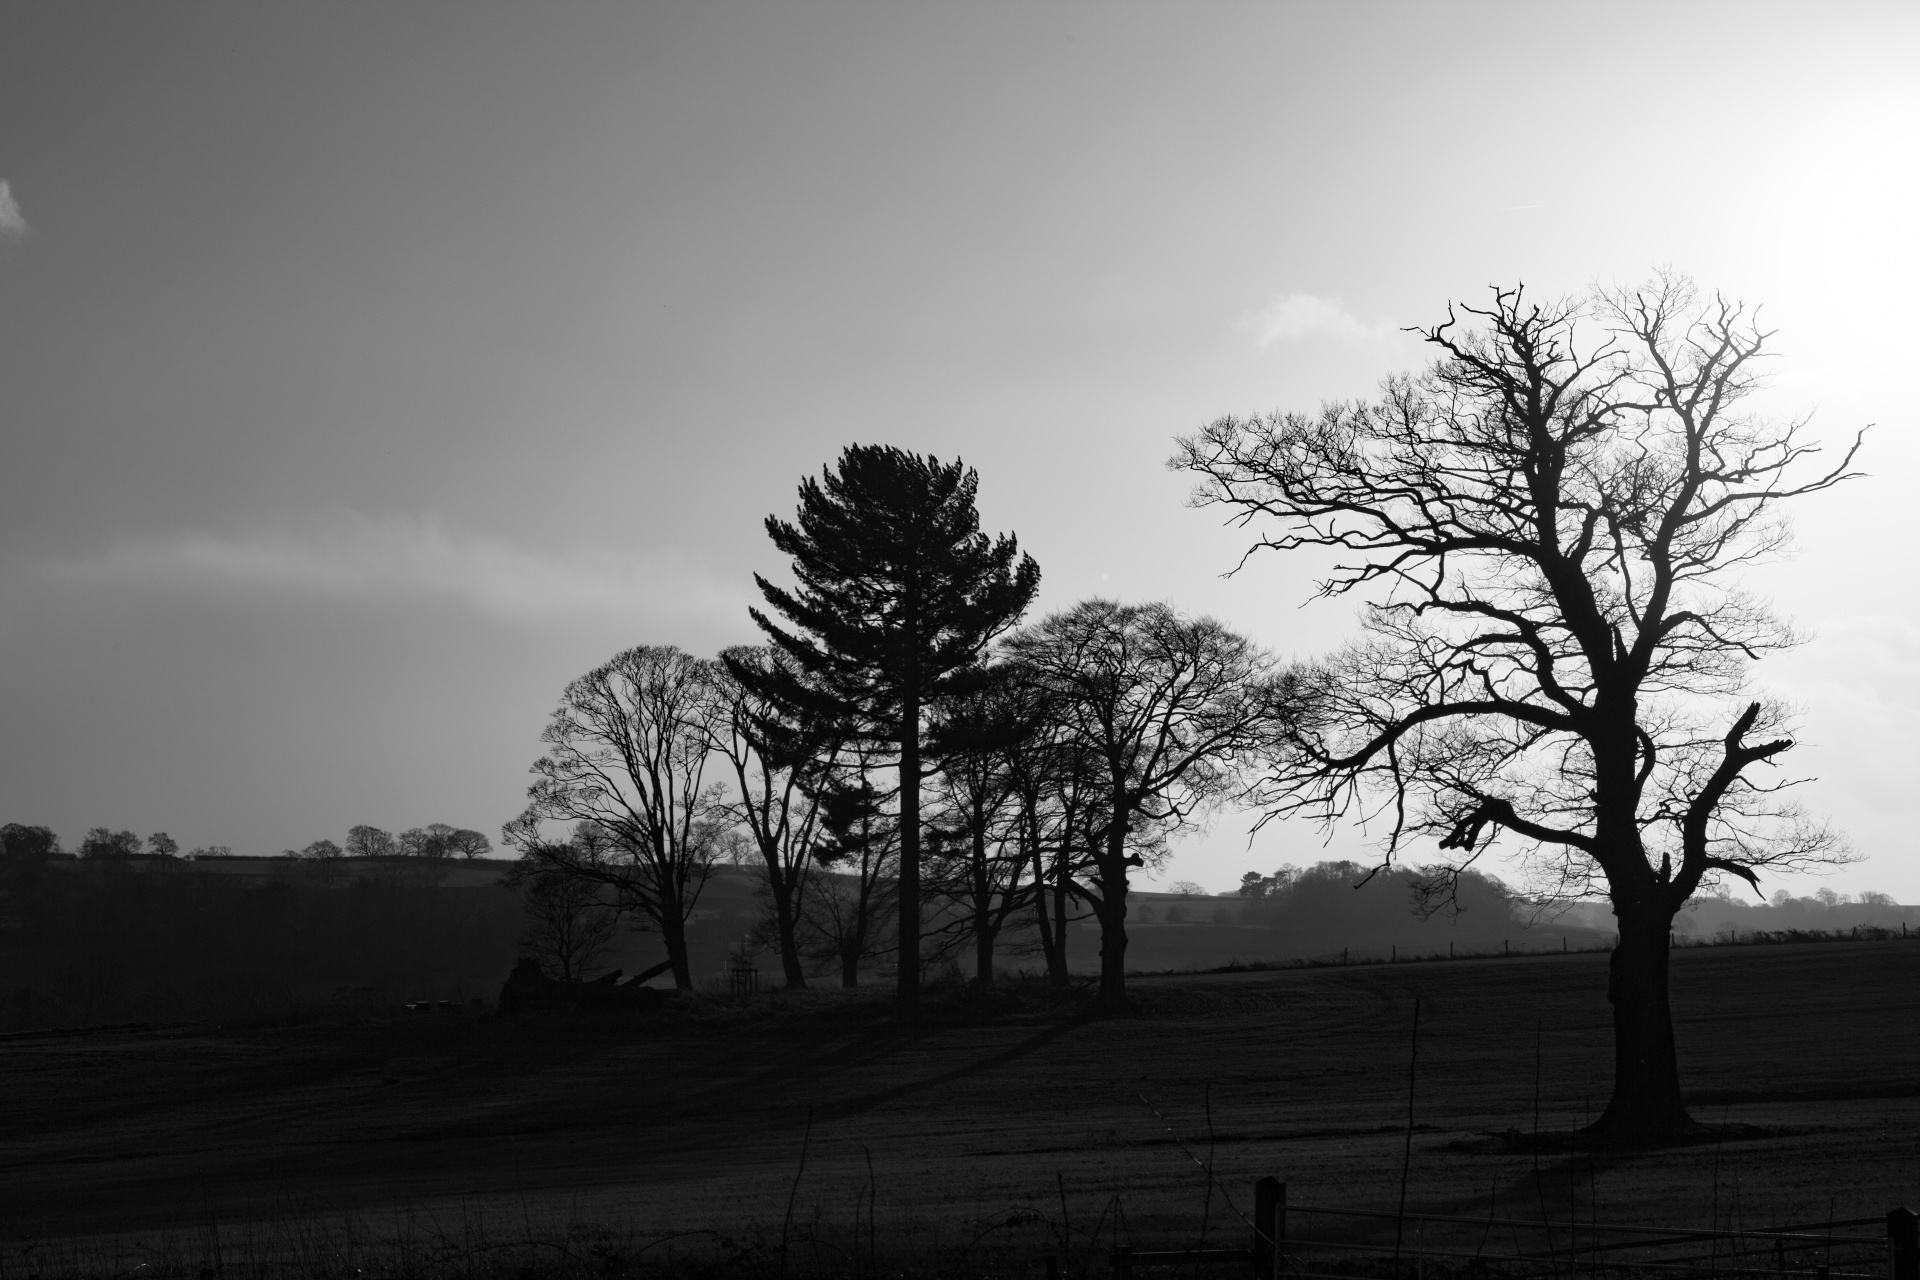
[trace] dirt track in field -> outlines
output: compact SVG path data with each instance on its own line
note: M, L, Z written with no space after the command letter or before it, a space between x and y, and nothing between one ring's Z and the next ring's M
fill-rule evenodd
M1920 941L1689 950L1675 953L1674 988L1683 1071L1697 1119L1761 1126L1771 1135L1639 1156L1544 1156L1501 1154L1475 1135L1534 1127L1536 1029L1539 1035L1541 1129L1566 1132L1604 1107L1611 1072L1604 955L1139 979L1128 1016L1093 1020L1038 1000L983 1024L938 1026L911 1036L821 1013L612 1034L517 1028L493 1019L439 1018L351 1029L106 1031L0 1040L0 1191L6 1239L150 1230L196 1221L460 1212L618 1221L642 1230L778 1228L812 1117L795 1218L831 1222L858 1214L870 1194L878 1221L954 1233L1026 1205L1090 1217L1119 1199L1129 1227L1143 1238L1188 1232L1201 1211L1210 1120L1217 1181L1239 1201L1262 1173L1287 1180L1293 1202L1390 1207L1399 1191L1413 1002L1423 1004L1409 1204L1427 1210L1486 1214L1491 1194L1512 1211L1554 1200L1605 1220L1693 1223L1736 1210L1745 1223L1864 1216L1920 1199Z

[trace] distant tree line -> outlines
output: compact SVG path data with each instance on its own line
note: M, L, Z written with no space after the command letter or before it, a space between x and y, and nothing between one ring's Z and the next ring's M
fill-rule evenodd
M152 833L143 841L133 830L115 832L106 827L89 828L72 854L64 849L56 833L49 827L9 822L0 828L0 856L12 861L74 857L82 859L183 858L190 860L234 857L231 847L223 845L198 846L182 855L177 841L165 832ZM346 858L382 858L473 859L483 857L493 849L489 837L476 830L436 823L402 832L399 836L365 824L351 828L344 846L329 840L316 841L299 850L286 850L282 856L318 861Z
M440 860L458 858L471 860L483 857L493 849L489 838L477 830L454 827L443 822L404 830L398 835L370 825L356 825L351 828L343 845L323 839L296 850L286 850L282 856L318 861L346 858L379 859L404 857Z
M316 875L306 862L275 859L248 875L225 874L216 856L189 858L96 829L68 852L49 827L9 822L0 828L0 1027L58 1026L110 1020L251 1017L341 1004L382 1008L407 999L491 996L524 922L520 904L494 887L450 888L420 860L395 858L338 879Z
M1301 954L1329 953L1350 946L1379 948L1397 939L1411 955L1423 941L1438 948L1451 943L1466 949L1490 949L1552 915L1553 904L1530 901L1490 875L1470 869L1449 880L1449 895L1442 903L1432 893L1433 870L1402 865L1368 867L1349 860L1333 860L1304 867L1284 866L1268 874L1247 872L1234 896L1243 904L1235 919L1242 925L1283 931Z
M8 822L0 828L0 855L11 861L71 857L88 859L129 858L135 857L170 858L178 856L179 844L165 832L154 832L143 841L134 831L113 831L106 827L89 828L72 854L63 849L56 833L49 827ZM215 850L197 849L189 852L188 857L210 853Z

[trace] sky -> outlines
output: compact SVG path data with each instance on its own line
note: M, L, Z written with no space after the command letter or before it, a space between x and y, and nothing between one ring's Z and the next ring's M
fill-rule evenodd
M1798 504L1798 551L1749 578L1810 640L1756 670L1756 685L1800 705L1803 801L1849 834L1859 864L1765 887L1920 894L1911 795L1920 767L1920 604L1914 599L1912 354L1920 344L1920 10L1897 4L492 5L134 5L15 4L0 51L0 820L50 824L70 843L95 824L269 854L369 823L394 830L440 820L493 832L520 809L544 723L566 681L636 643L707 652L751 640L752 573L782 570L761 523L848 443L891 443L976 466L984 528L1015 533L1043 567L1042 612L1097 593L1219 616L1286 658L1309 658L1354 633L1349 602L1309 603L1314 564L1268 557L1227 578L1247 538L1185 504L1188 481L1164 468L1175 437L1216 418L1359 396L1426 357L1402 330L1511 282L1550 296L1639 281L1663 265L1757 305L1779 336L1768 407L1836 443L1871 422L1861 480ZM1369 853L1366 833L1248 824L1231 814L1184 840L1164 876L1229 889L1245 870Z

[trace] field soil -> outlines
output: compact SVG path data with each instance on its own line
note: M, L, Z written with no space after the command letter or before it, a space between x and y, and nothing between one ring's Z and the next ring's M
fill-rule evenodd
M910 1034L885 1025L881 1004L824 992L737 1008L715 1001L684 1022L607 1028L450 1014L359 1025L233 1029L184 1026L20 1034L0 1039L0 1228L9 1244L295 1221L599 1223L644 1233L708 1230L760 1238L786 1230L857 1242L861 1232L959 1243L998 1231L1010 1246L1041 1220L1150 1242L1190 1240L1202 1220L1237 1242L1255 1178L1281 1177L1294 1204L1392 1208L1401 1186L1415 999L1421 1007L1408 1206L1454 1214L1521 1213L1681 1225L1859 1218L1920 1201L1920 940L1677 951L1673 981L1683 1075L1696 1119L1732 1127L1724 1140L1656 1153L1536 1152L1497 1135L1568 1134L1605 1107L1612 1069L1605 955L1582 954L1134 979L1132 1011L1103 1019L1041 987L1014 987L993 1001L948 995L931 1025Z

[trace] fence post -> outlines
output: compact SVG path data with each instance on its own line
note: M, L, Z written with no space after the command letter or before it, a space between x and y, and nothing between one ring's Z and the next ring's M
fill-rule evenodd
M1286 1237L1285 1217L1286 1185L1269 1175L1258 1180L1254 1188L1254 1218L1253 1267L1256 1280L1278 1280L1281 1247Z
M1897 1207L1887 1212L1887 1232L1889 1252L1889 1280L1920 1280L1920 1215L1905 1207Z
M1132 1272L1132 1258L1133 1250L1131 1246L1119 1246L1114 1249L1111 1256L1113 1280L1131 1280Z

